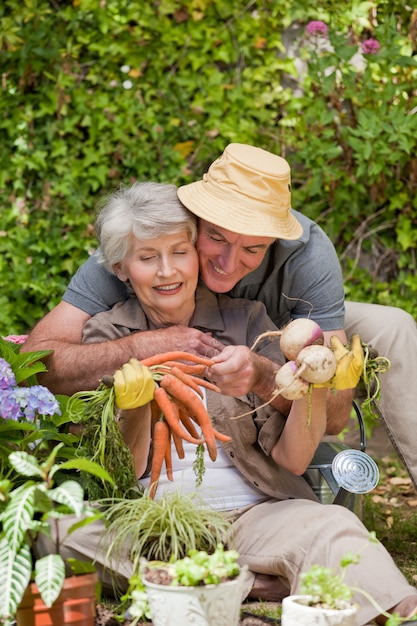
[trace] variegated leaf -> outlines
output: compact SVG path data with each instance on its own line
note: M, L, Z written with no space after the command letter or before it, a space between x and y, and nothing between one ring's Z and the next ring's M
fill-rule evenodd
M65 565L61 556L56 554L50 554L37 560L35 567L35 580L42 598L46 606L50 607L58 597L61 591L65 578Z
M32 570L32 557L29 547L25 542L18 553L11 549L7 540L4 536L0 541L0 622L15 615L17 608L30 581Z
M12 550L18 550L26 533L27 529L31 528L34 515L34 506L36 490L37 488L35 484L26 483L25 485L15 490L4 512L2 520L3 524L3 531Z
M58 503L66 505L75 515L80 516L83 512L85 507L84 498L84 492L80 484L75 481L68 480L52 490L50 494L53 499Z
M36 457L22 451L17 451L19 452L14 452L9 455L9 461L16 471L23 476L32 477L36 476L40 477L44 476L42 468L40 468Z

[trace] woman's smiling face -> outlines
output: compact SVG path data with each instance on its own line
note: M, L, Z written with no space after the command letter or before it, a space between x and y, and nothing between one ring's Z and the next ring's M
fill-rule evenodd
M195 246L191 243L189 231L185 230L153 239L138 239L132 235L128 251L122 262L114 266L114 270L119 279L123 281L129 281L147 316L151 318L153 322L159 325L172 324L188 324L194 311L195 303L195 292L198 280L198 256Z

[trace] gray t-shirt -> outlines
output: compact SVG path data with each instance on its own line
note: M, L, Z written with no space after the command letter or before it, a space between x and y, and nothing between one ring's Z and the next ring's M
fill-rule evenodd
M317 224L300 213L293 211L303 227L303 235L296 241L277 240L269 248L261 265L245 277L229 292L229 296L257 300L265 304L268 314L277 327L281 327L293 319L299 317L309 317L317 322L323 330L336 330L344 327L344 295L342 273L335 249L329 238ZM95 253L79 269L72 279L62 299L91 315L111 308L115 303L127 299L128 295L125 284L99 264Z

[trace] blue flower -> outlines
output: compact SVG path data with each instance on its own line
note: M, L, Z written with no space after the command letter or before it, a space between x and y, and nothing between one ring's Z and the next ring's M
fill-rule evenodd
M15 376L11 367L8 362L4 359L0 357L0 390L10 389L16 385Z
M13 389L4 389L0 390L0 414L3 419L9 419L17 421L22 417L21 406L20 400L16 396L16 392L17 388Z
M59 404L54 395L45 387L41 385L35 385L27 387L20 387L16 386L16 382L12 371L8 363L0 358L0 416L4 419L9 419L17 421L24 418L29 422L33 422L37 416L53 416L54 414L61 415Z
M27 403L25 413L27 419L34 419L36 414L43 415L47 415L51 416L55 414L61 415L60 407L54 395L45 387L41 385L35 385L27 388Z

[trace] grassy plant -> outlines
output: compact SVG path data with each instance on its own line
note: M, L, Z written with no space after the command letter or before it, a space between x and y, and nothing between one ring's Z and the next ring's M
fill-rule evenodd
M125 553L126 545L130 546L130 556L136 567L141 556L151 560L166 561L183 558L187 555L190 549L212 551L223 541L231 527L230 523L221 512L208 508L203 499L197 494L183 494L179 490L161 496L160 500L152 500L146 491L141 498L134 500L122 500L111 503L105 514L108 524L105 541L108 546L108 557L114 564Z
M101 383L95 391L83 391L76 393L70 398L67 408L73 422L82 424L81 431L81 437L78 452L79 456L89 458L104 467L114 479L114 484L110 485L98 477L83 473L81 477L86 498L92 501L110 498L136 498L142 496L138 489L133 459L130 449L123 440L118 421L118 412L115 402L113 387L109 388Z

